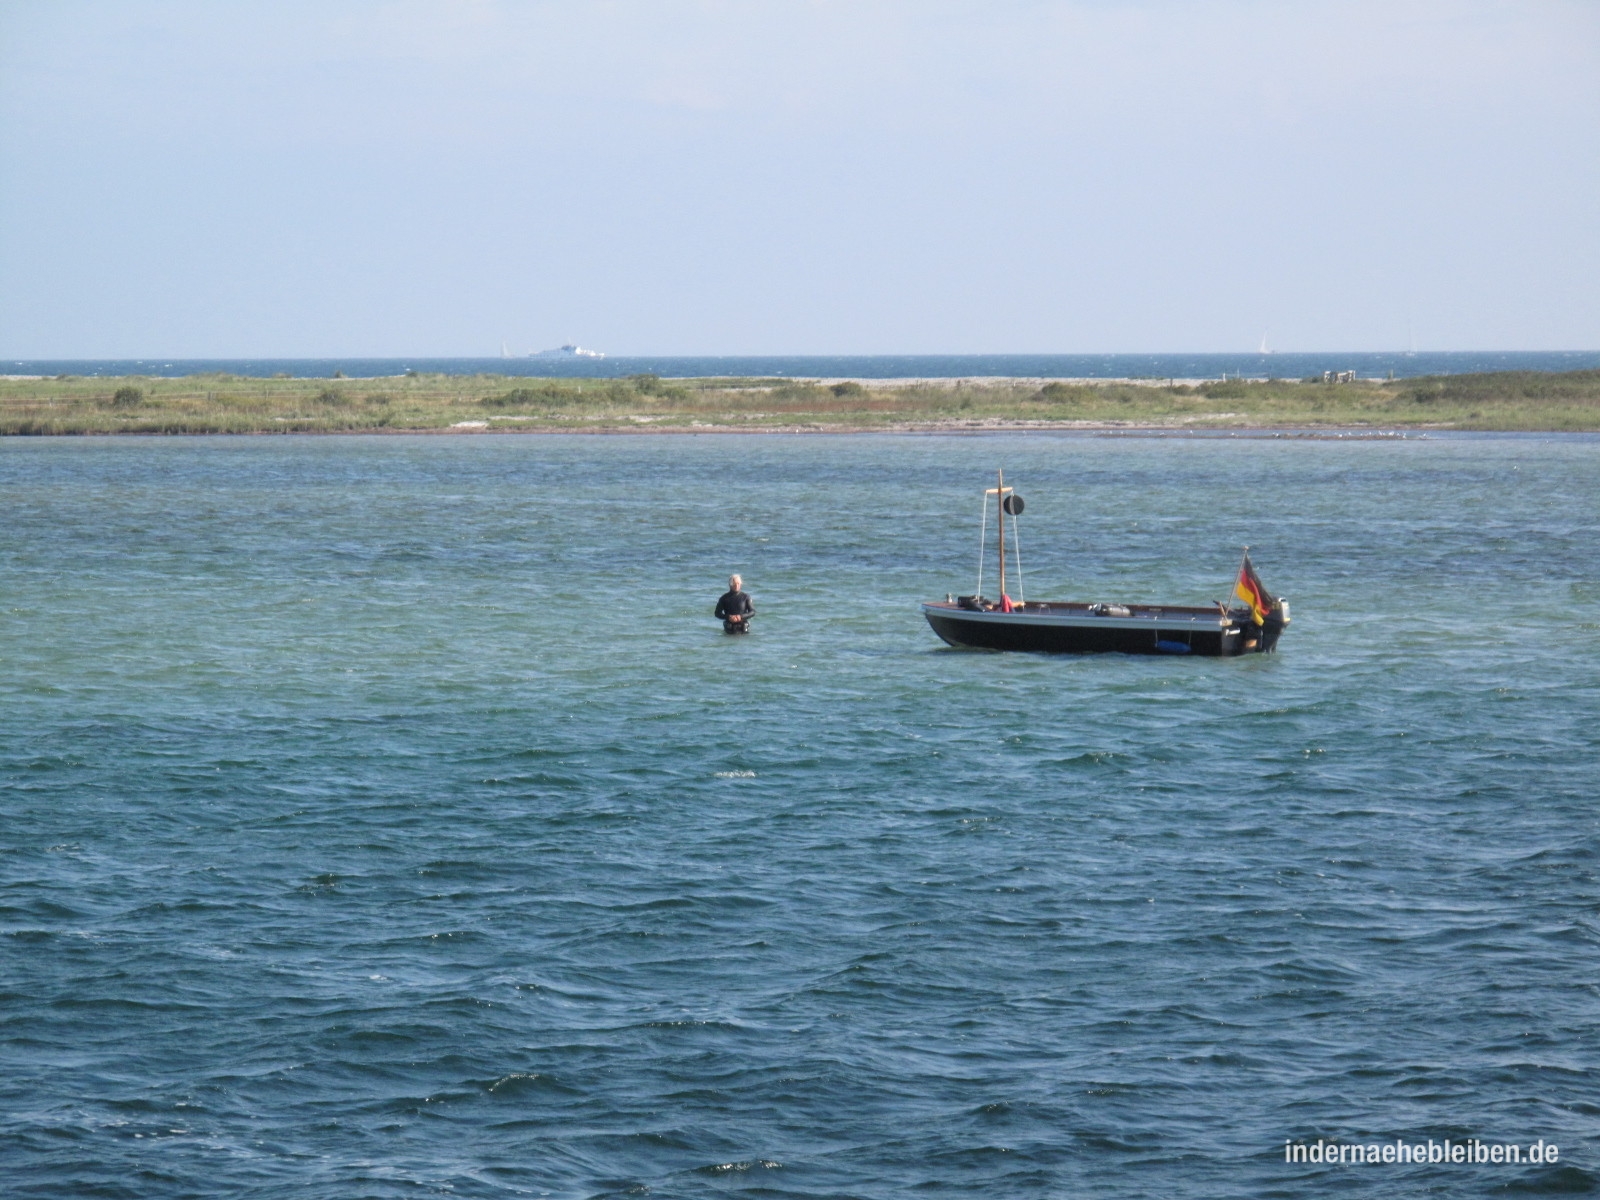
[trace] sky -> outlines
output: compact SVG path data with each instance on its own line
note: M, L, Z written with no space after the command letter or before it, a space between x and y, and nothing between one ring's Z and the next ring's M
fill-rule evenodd
M0 356L11 358L493 355L576 343L623 354L1101 353L1278 350L1528 350L1600 348L1600 4L1592 0L442 0L5 0L0 5Z

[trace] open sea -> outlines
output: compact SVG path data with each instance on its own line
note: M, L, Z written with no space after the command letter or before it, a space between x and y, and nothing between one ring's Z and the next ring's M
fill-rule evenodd
M278 437L0 440L0 1188L15 1198L759 1197L763 1198L1492 1196L1600 1191L1600 438L1582 435L1158 439L1033 436ZM1294 607L1279 654L1234 660L1003 655L944 648L915 607L975 583L981 491L1001 465L1027 500L1020 545L1028 597L1203 603L1226 593L1245 543L1265 583ZM1555 1163L1288 1164L1286 1143L1328 1143L1554 1143ZM742 571L759 610L750 638L725 638L710 611L731 570Z
M1353 370L1364 379L1506 371L1569 371L1600 368L1600 351L1355 352L1333 351L1266 354L1037 354L782 356L609 356L602 358L480 357L428 358L329 358L0 360L0 374L176 377L217 372L248 377L329 377L340 371L351 377L392 377L411 371L424 374L615 378L644 373L677 378L738 377L897 379L902 378L1214 378L1222 376L1295 379L1321 376L1323 372Z

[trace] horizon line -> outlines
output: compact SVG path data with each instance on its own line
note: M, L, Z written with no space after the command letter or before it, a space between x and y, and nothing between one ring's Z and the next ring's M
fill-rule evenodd
M1304 350L1117 350L995 351L894 351L856 352L780 351L729 353L717 352L605 352L598 358L573 358L574 362L597 362L634 359L754 359L1037 358L1136 357L1159 356L1222 356L1258 358L1343 354L1413 356L1438 355L1597 355L1600 348L1518 349L1359 349L1347 347ZM186 362L390 360L473 361L483 360L560 362L567 360L543 357L540 352L506 355L495 353L391 353L293 354L271 353L183 355L0 355L0 361L12 364L63 362L100 362L145 363Z

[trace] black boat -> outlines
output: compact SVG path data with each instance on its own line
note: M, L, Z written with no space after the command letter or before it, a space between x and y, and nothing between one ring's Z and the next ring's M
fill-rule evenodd
M1007 595L1006 517L1012 517L1012 536L1015 543L1015 519L1023 510L1022 498L1005 485L1001 471L996 488L985 491L996 496L999 527L999 599L982 597L981 565L985 550L987 503L985 498L984 536L981 540L979 593L923 603L922 610L934 632L951 646L1058 653L1108 652L1221 656L1272 652L1290 619L1288 602L1265 591L1251 563L1247 546L1231 599L1238 603L1206 606L1014 601Z

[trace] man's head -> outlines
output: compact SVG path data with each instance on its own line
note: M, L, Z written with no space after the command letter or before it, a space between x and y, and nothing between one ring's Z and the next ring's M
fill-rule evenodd
M741 590L742 586L742 577L738 574L734 574L729 577L729 585L730 591L737 592Z

